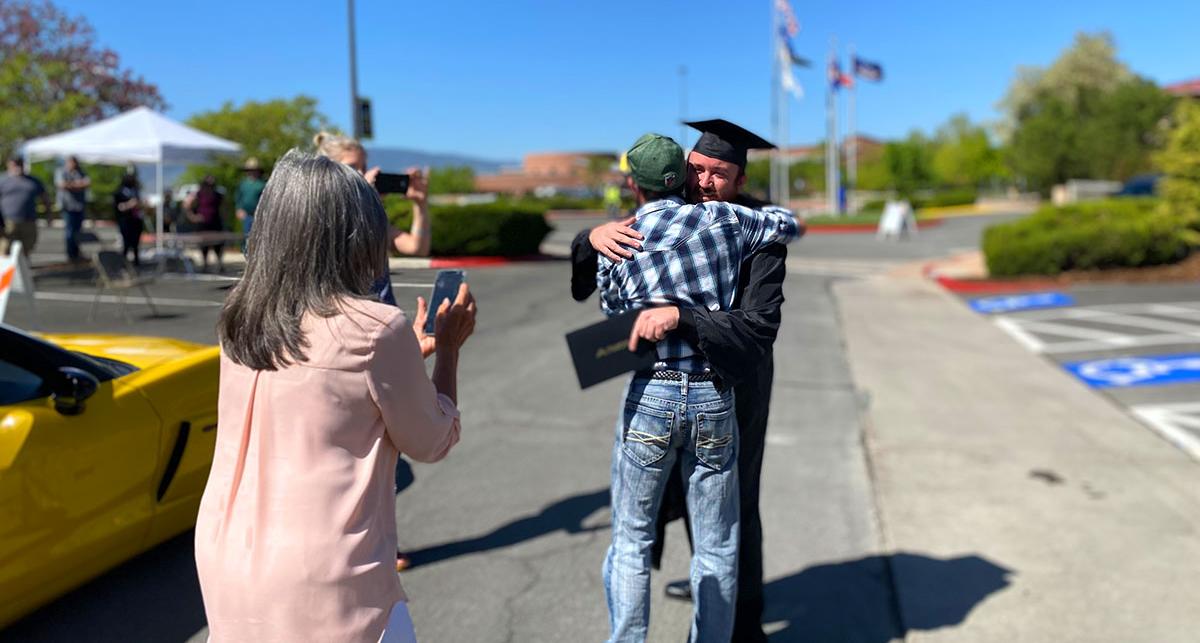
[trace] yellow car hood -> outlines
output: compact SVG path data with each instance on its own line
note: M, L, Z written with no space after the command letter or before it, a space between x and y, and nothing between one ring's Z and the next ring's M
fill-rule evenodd
M45 334L45 339L67 350L128 363L140 369L145 369L168 360L178 358L193 352L212 348L211 346L168 338L118 335L88 334Z

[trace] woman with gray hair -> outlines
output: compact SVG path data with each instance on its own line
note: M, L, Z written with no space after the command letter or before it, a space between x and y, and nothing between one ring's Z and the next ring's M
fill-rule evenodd
M212 641L415 641L394 560L397 539L393 476L399 452L424 463L442 459L460 437L456 376L459 349L474 330L476 306L465 284L454 302L444 302L436 312L436 362L430 379L410 322L398 308L377 302L370 287L387 263L387 222L378 196L361 175L341 163L292 150L279 161L259 204L244 277L228 296L218 323L221 352L217 445L195 532L195 554Z

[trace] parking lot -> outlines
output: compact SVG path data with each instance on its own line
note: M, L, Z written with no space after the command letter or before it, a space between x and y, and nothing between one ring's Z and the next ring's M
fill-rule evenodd
M1189 284L1165 285L1087 285L1060 292L972 298L970 302L976 310L991 310L992 321L1025 348L1057 363L1082 383L1122 408L1176 446L1200 460L1200 366L1200 285Z

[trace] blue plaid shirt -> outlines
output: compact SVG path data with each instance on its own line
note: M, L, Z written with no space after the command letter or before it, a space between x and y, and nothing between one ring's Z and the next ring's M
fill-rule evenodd
M641 251L635 251L633 259L615 263L603 256L599 258L597 281L602 311L609 316L658 305L676 305L682 307L703 307L713 311L730 309L733 302L743 259L771 243L788 243L799 236L799 227L791 211L773 205L756 210L725 202L705 202L689 206L676 196L644 204L636 213L632 227L644 235ZM656 345L659 362L654 367L694 373L704 372L707 365L698 350L687 341L672 334Z

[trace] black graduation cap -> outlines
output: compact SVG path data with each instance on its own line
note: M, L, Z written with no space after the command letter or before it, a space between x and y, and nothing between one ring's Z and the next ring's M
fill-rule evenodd
M751 149L772 149L776 146L759 136L735 124L723 119L685 122L685 124L703 133L693 148L694 151L706 156L733 163L744 169L747 161L747 151Z

